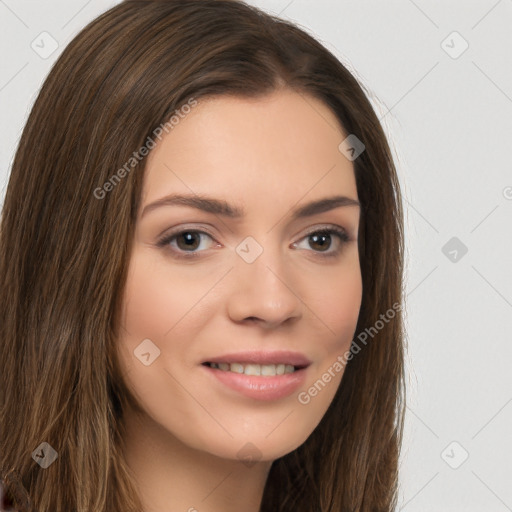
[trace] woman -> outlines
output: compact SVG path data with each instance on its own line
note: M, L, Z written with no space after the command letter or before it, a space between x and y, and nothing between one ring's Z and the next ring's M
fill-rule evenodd
M299 28L240 2L227 0L127 0L97 18L70 43L51 71L31 112L14 160L2 214L0 256L1 415L0 467L6 488L20 507L44 512L165 511L391 511L395 505L404 402L402 296L403 249L402 208L396 170L382 128L360 84L330 52Z

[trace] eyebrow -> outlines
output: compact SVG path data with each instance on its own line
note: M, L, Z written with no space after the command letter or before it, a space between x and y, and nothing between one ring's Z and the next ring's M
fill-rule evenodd
M223 216L235 219L245 217L245 212L243 207L232 205L224 200L214 198L202 195L188 195L174 194L162 198L145 206L141 215L142 217L151 211L164 206L186 206L198 209L205 212ZM339 207L354 206L360 207L360 201L346 196L333 196L310 202L292 211L292 219L297 219L311 216L325 212Z

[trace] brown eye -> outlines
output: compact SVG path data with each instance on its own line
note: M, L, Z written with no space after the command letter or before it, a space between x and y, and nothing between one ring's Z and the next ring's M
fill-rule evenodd
M213 241L213 237L209 234L203 231L189 229L191 230L183 230L165 235L162 239L157 242L157 247L168 248L175 257L191 258L199 256L206 249L198 250L201 244L206 237Z
M197 232L186 231L179 234L175 237L177 242L177 246L178 246L180 250L196 250L200 243L200 238Z
M325 233L321 233L319 234L315 234L309 235L310 241L310 246L316 250L322 251L322 252L327 250L331 247L332 240L329 234ZM316 247L313 246L316 245Z
M334 257L339 255L344 244L348 242L350 239L348 235L344 229L335 226L319 229L312 231L301 240L307 240L307 246L321 257ZM333 245L333 240L337 240L337 248L330 250ZM295 242L294 246L298 246L299 244Z

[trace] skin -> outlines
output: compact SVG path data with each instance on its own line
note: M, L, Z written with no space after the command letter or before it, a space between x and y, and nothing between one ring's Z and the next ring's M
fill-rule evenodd
M256 100L227 96L204 99L162 139L148 157L142 197L124 296L118 355L125 381L145 413L128 412L126 420L127 456L147 512L258 512L271 462L301 446L319 423L340 385L343 371L336 372L330 382L307 404L298 403L297 393L309 389L351 345L361 304L362 288L357 241L360 206L342 206L313 216L292 220L293 209L315 200L339 194L358 200L353 164L337 148L346 135L328 106L313 98L286 89ZM233 352L259 349L292 350L305 354L311 361L305 385L287 397L269 402L248 398L224 386L200 365L207 358ZM233 219L182 205L159 206L141 215L146 206L172 193L208 195L245 208L245 218ZM189 261L175 256L188 252L183 237L177 237L165 247L157 246L162 235L192 229L208 231L208 236L195 233L191 250L200 256ZM327 223L346 229L349 241L343 242L333 233L322 246L308 235L313 228L325 228ZM248 263L234 250L249 235L264 249L254 262ZM144 339L149 339L160 349L160 355L147 367L133 353ZM252 464L240 459L239 450L252 442Z

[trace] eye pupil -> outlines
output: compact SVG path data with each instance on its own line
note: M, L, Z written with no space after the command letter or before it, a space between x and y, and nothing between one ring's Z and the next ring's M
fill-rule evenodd
M323 249L328 249L330 246L331 241L330 239L330 235L326 234L315 234L310 236L310 237L313 241L313 243L318 244L320 239L324 241L320 243L320 248ZM329 242L325 243L325 241L327 238Z
M184 248L187 249L196 249L198 245L197 241L198 240L194 241L194 237L199 238L197 233L187 232L183 232L177 238L177 242L179 247L180 245L180 240L185 240L185 244L182 248L181 246L180 249Z

